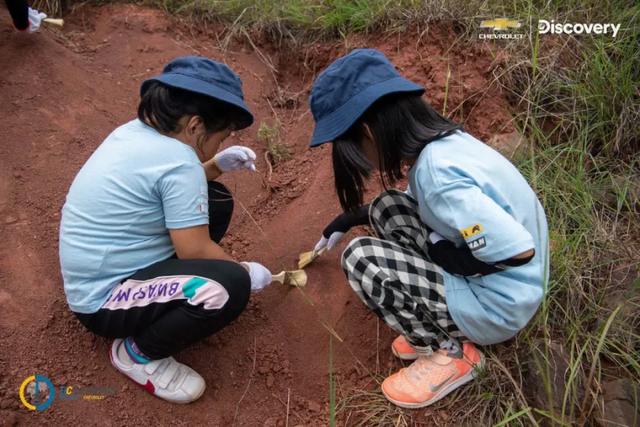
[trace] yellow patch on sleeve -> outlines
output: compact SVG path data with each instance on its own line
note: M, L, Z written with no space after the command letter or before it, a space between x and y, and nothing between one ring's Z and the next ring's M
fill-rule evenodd
M472 237L482 232L483 228L481 224L476 224L469 227L460 230L461 236L465 239Z

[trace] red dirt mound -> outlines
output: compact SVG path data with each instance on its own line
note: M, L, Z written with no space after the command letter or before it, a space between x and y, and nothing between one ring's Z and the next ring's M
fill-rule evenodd
M259 174L240 172L222 179L234 191L238 206L224 246L237 258L263 262L275 272L294 267L298 253L311 249L325 224L340 210L333 190L329 148L306 149L313 122L306 103L312 76L345 50L344 44L314 44L299 52L278 53L267 44L259 44L260 53L238 42L223 51L219 47L224 28L195 29L156 10L129 5L109 5L100 7L80 7L67 17L63 31L47 30L31 36L13 31L7 11L0 10L0 117L0 238L4 243L0 248L0 418L2 424L103 425L269 425L326 425L328 414L328 328L332 328L344 342L333 341L334 368L341 387L360 386L376 388L370 373L386 372L399 366L387 350L393 334L370 314L351 292L339 267L339 250L335 250L308 268L309 284L305 291L275 285L252 298L249 308L238 321L214 337L177 356L203 374L209 388L200 400L189 406L169 405L140 391L110 367L107 354L108 342L85 331L67 309L58 267L57 238L60 209L69 186L78 169L109 132L134 116L140 81L158 72L169 59L183 54L200 54L227 62L241 75L249 105L257 117L255 126L231 137L227 144L247 144L259 153ZM427 97L439 108L443 108L445 84L449 84L447 107L473 133L483 138L512 131L504 99L491 83L491 60L481 49L458 46L451 28L434 28L425 34L389 40L382 36L351 38L348 45L376 47L386 52L405 75L427 86ZM57 385L109 387L117 393L100 401L56 402L43 412L29 412L19 402L17 389L25 378L36 373L47 376ZM280 135L293 157L276 165L269 177L264 157L265 144L257 141L256 132L261 122L273 123L276 116L280 123ZM268 56L276 70L262 60Z

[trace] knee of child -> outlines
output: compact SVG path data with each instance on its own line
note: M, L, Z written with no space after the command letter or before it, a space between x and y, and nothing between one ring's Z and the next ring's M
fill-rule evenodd
M228 261L194 260L197 264L199 268L191 271L190 274L207 278L217 283L224 288L225 293L224 298L227 300L221 301L221 293L217 292L210 294L211 300L198 300L204 303L204 311L200 310L200 314L207 316L218 316L219 311L221 310L229 313L229 317L235 318L242 312L248 303L250 292L250 277L248 272L242 265L235 262ZM215 269L217 273L211 273Z
M227 280L229 280L225 287L229 295L229 299L226 305L231 309L238 312L238 316L242 312L248 303L251 290L251 280L248 272L241 264L233 263L234 265L229 268Z
M208 181L208 187L209 199L215 200L216 204L220 206L227 205L229 210L233 211L234 202L232 193L230 191L225 185L217 181Z
M351 269L360 258L364 256L364 248L373 245L373 238L368 236L361 236L353 239L348 243L346 247L341 256L341 264L344 271L348 273Z

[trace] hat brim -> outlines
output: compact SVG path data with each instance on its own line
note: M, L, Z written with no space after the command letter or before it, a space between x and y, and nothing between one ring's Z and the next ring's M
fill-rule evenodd
M402 77L394 77L366 88L329 115L318 121L315 126L310 146L313 147L332 141L337 137L345 133L376 100L388 94L404 92L413 92L424 93L425 89L421 86L414 83Z
M242 119L237 123L238 129L243 129L250 126L254 122L254 117L247 106L241 98L215 85L202 80L181 74L175 73L167 73L153 77L144 81L141 86L141 97L145 93L150 82L157 81L172 87L202 94L233 105L237 107L242 111L243 115Z

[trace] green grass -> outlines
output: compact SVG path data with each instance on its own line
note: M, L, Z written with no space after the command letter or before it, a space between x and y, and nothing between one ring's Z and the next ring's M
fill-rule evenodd
M329 353L328 351L329 359L328 375L329 377L329 423L330 427L336 427L336 387L334 370L333 365L333 335L329 333Z
M534 38L529 45L530 61L524 61L500 82L506 90L523 95L515 105L517 122L531 143L532 150L517 161L518 165L538 193L547 213L552 241L551 279L547 296L535 319L517 339L526 349L545 356L549 354L549 340L560 342L567 348L569 370L565 374L561 409L537 408L537 414L555 423L593 423L599 416L600 383L608 378L624 376L640 381L640 295L632 287L633 277L625 277L623 273L637 274L640 229L637 224L639 202L632 188L639 183L637 155L640 131L634 124L640 117L640 98L638 92L640 53L638 47L640 8L626 2L605 2L598 8L583 4L582 14L607 16L607 22L621 22L623 27L616 39L599 37L582 39L567 37L565 46ZM553 394L551 378L545 378L549 403ZM511 368L514 372L523 368L517 363Z
M232 26L265 32L268 36L303 43L318 37L335 37L358 31L401 31L426 22L455 21L461 43L477 43L473 36L480 18L509 17L521 20L528 37L519 42L496 43L507 55L509 67L495 71L495 78L512 104L516 125L529 142L528 148L514 160L540 197L548 216L551 242L551 276L543 304L529 326L511 342L485 349L489 363L479 380L456 392L427 412L403 411L388 404L375 386L365 390L345 390L338 388L333 371L333 347L330 341L329 368L329 424L347 420L354 425L413 425L418 418L453 425L465 423L512 425L593 423L600 415L601 383L609 378L625 376L640 382L640 279L631 276L640 262L639 200L640 102L640 7L633 1L614 0L556 1L513 0L508 2L433 0L308 0L253 1L245 0L146 0L173 13L189 14L197 18L223 20ZM558 22L611 22L623 24L618 36L539 36L533 27L536 18L554 19ZM550 366L551 342L563 344L569 366L562 374L563 385L559 403L553 404L555 387ZM258 135L264 141L275 164L290 154L281 150L278 126L262 123ZM542 372L546 404L536 404L530 395L529 385L523 377L533 362ZM449 414L446 423L435 416L440 410ZM454 112L457 106L444 104L445 112Z
M623 24L616 38L599 36L563 37L546 37L542 42L539 36L523 46L514 44L511 49L520 51L520 55L514 52L516 58L522 59L503 80L505 88L520 99L519 106L526 115L520 115L522 128L534 142L543 144L570 141L572 145L585 146L593 153L604 151L605 156L621 154L629 156L640 149L640 129L633 125L640 117L640 97L638 91L640 56L638 41L640 34L640 7L630 2L617 1L584 5L581 13L576 12L570 21L582 22L592 15L593 22L615 22ZM566 14L557 12L540 14L544 16L561 16ZM521 53L523 48L530 54L526 57Z
M405 18L421 10L422 2L417 0L292 0L280 1L258 0L194 0L190 1L172 0L148 0L153 4L158 5L173 13L191 13L201 17L226 20L240 25L261 28L274 28L290 30L330 32L335 33L367 30L385 20Z
M275 165L279 163L291 159L291 154L289 148L281 140L280 131L281 127L280 123L276 121L272 126L265 122L261 122L257 134L257 140L266 145L267 152L270 156L271 162Z
M537 189L547 214L552 241L552 273L547 296L535 319L516 341L530 352L532 348L540 354L549 354L548 340L552 339L563 344L568 349L570 370L565 375L565 391L559 418L569 420L583 419L593 415L589 409L589 394L581 390L588 389L598 393L596 385L607 376L606 369L615 367L615 374L640 379L639 353L640 337L637 333L640 322L637 314L640 308L640 297L632 292L631 282L616 283L612 278L617 270L637 264L639 258L627 257L626 251L633 250L633 246L622 249L620 240L633 225L633 217L628 210L623 190L613 184L612 171L622 174L631 173L638 165L620 163L588 154L588 150L566 143L539 149L529 159L521 161L519 166L530 181L537 183ZM511 369L516 372L524 368L516 362ZM547 389L550 395L552 380L546 377ZM627 307L620 311L621 304Z

